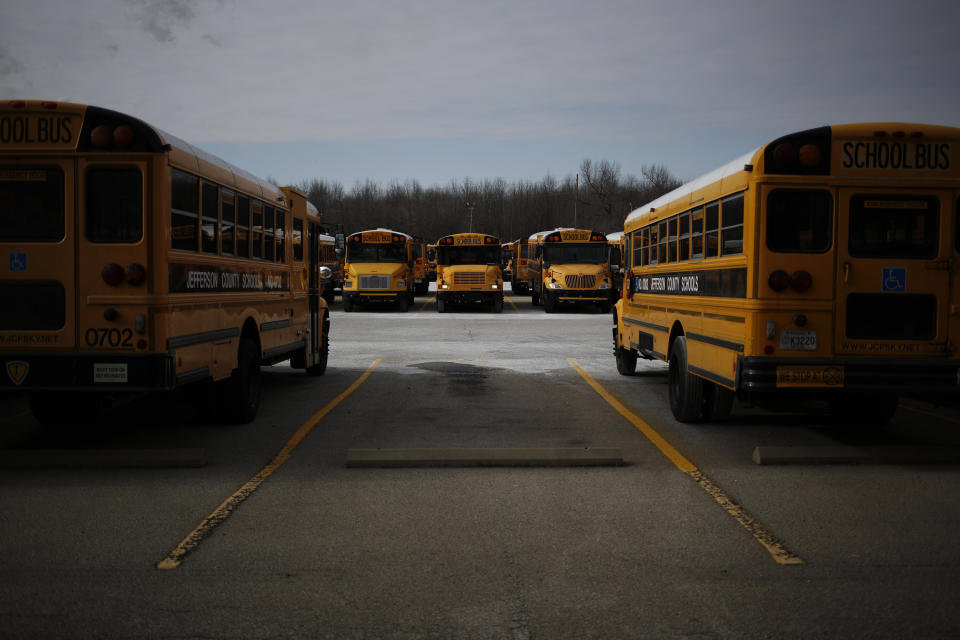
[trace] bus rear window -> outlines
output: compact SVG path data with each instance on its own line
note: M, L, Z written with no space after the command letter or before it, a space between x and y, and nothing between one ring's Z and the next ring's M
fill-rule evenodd
M832 220L833 200L830 192L821 190L777 189L770 192L767 199L766 236L767 245L770 251L788 253L824 253L830 249L832 241Z
M851 198L849 251L853 257L885 258L936 258L938 251L939 219L939 200L932 196L857 195Z
M64 238L64 177L61 167L28 167L0 166L0 242L58 242Z
M126 243L139 241L142 236L142 177L139 169L135 167L94 167L86 171L86 227L87 237L91 242L106 243Z

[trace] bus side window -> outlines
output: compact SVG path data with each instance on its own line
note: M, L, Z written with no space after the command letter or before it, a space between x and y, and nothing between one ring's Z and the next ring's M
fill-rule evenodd
M660 264L667 263L669 259L667 249L668 245L667 224L665 221L658 224L658 237L659 241L658 254Z
M216 184L204 181L202 189L202 206L201 247L203 252L216 254L218 250L219 220L219 190Z
M678 259L678 220L677 216L674 216L668 220L668 262L676 262Z
M719 255L719 203L715 201L706 205L705 210L705 257L715 257Z
M221 191L221 218L222 222L221 249L222 255L231 256L236 254L235 244L236 234L235 226L236 222L235 195L233 191L224 188Z
M679 215L679 254L678 259L681 261L686 261L690 259L690 212Z
M263 203L259 201L253 201L252 206L252 247L251 258L262 259L263 255Z
M93 167L86 170L86 223L87 237L91 242L119 243L138 242L142 236L143 227L142 216L143 209L142 198L142 177L139 169L135 167Z
M303 227L303 220L298 217L293 217L292 243L294 260L299 262L303 260L303 247L302 243Z
M264 206L264 252L263 257L265 260L274 261L274 249L275 237L274 233L275 219L275 211L273 207Z
M199 177L174 169L172 173L171 188L171 248L192 251L198 251L199 205Z
M721 237L722 255L734 255L743 253L743 217L744 197L742 193L727 198L722 201L721 219L722 223Z
M692 259L700 259L704 257L704 211L702 207L692 211L691 215Z
M249 218L250 214L250 199L242 195L238 197L237 206L237 255L241 257L249 257L250 241L250 222Z
M275 227L275 235L277 244L276 251L275 261L280 262L286 262L285 247L286 212L279 209L276 210Z
M658 236L657 225L654 224L648 227L648 232L649 260L648 264L652 265L659 264L658 253L657 255L658 243Z

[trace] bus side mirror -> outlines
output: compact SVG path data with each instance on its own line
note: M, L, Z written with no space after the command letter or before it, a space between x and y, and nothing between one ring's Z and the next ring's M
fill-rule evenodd
M332 270L328 267L322 265L319 269L319 275L322 280L326 281L332 278Z

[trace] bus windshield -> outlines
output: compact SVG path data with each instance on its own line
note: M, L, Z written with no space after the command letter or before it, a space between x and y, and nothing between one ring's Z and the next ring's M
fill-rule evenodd
M438 264L445 266L478 264L493 265L499 264L500 258L500 247L465 246L457 247L438 247Z
M348 247L346 261L355 263L364 262L372 263L385 262L406 262L407 258L406 245L400 244L353 244Z
M544 244L543 259L545 263L572 264L607 264L607 244L585 244Z

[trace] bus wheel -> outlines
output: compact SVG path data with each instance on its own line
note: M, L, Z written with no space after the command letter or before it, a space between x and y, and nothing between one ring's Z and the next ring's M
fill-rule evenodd
M704 382L703 399L702 411L704 420L710 422L723 420L728 417L732 409L735 396L734 392L720 385L710 382Z
M495 297L492 305L492 309L494 313L501 313L503 309L504 303L503 297L501 296L499 297Z
M323 375L327 367L329 352L329 329L330 325L329 316L324 314L322 326L322 335L318 362L312 366L306 368L307 375L314 377Z
M695 422L700 418L703 395L703 383L701 379L688 371L687 362L687 354L684 335L675 339L669 360L669 393L671 409L676 419L680 422L688 423Z
M533 306L538 306L540 303L540 297L539 293L535 290L531 290L531 301Z
M436 306L438 313L446 313L446 305L444 300L438 296L436 302Z
M637 352L631 349L624 349L623 347L617 346L615 356L618 373L625 376L631 376L635 373L638 356Z
M553 295L549 294L543 294L543 301L544 309L546 313L556 313L556 299Z
M354 304L350 296L343 296L343 307L345 312L353 312Z
M224 412L234 423L249 423L256 417L259 408L261 387L259 358L256 343L249 339L241 339L239 347L237 368L227 382L223 396Z
M398 297L398 305L399 311L403 312L407 312L410 305L410 301L408 296L404 294Z
M850 429L854 429L866 427L879 427L885 425L895 414L900 398L895 394L854 393L837 396L828 400L828 405L832 416L839 426Z
M606 314L610 313L611 307L611 303L609 302L604 302L599 304L599 309L601 313Z

